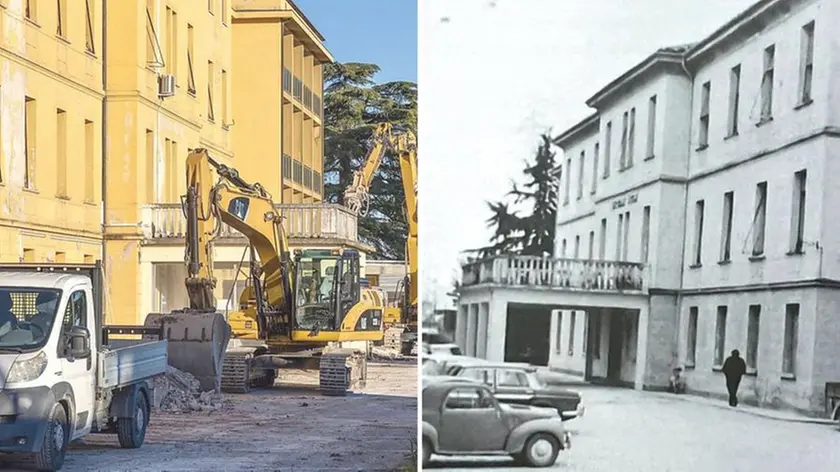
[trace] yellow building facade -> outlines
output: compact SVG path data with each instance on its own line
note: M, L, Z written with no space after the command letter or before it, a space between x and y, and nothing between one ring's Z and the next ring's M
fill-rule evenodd
M261 182L279 204L291 244L296 248L352 246L366 253L373 249L358 242L356 216L340 206L323 204L323 65L333 60L323 45L324 39L292 2L277 0L147 0L110 2L99 0L0 0L0 262L104 262L106 277L106 314L108 323L127 324L142 323L147 313L183 308L187 303L184 287L185 222L179 203L185 184L184 162L190 148L205 147L217 160L238 169L245 180ZM236 267L247 260L246 240L239 234L224 226L215 249L218 307L233 309L246 277Z
M87 0L0 0L0 147L0 262L47 261L80 263L95 261L101 257L102 123L102 16L101 1Z

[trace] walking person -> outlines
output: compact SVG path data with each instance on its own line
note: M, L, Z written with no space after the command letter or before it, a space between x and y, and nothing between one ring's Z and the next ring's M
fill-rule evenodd
M729 405L733 407L738 405L737 393L740 382L743 376L746 372L746 366L745 362L740 356L739 350L735 349L731 351L731 356L726 359L722 367L722 372L724 373L726 380L726 384L729 395Z

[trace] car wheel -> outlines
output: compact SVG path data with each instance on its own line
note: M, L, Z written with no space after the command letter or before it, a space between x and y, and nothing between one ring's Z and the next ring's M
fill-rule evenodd
M560 445L558 440L552 435L545 433L538 433L531 436L526 442L522 451L521 456L523 462L533 467L548 467L555 463L560 450Z
M45 432L45 436L42 441L41 449L36 454L34 460L34 464L37 470L52 471L57 471L61 469L63 465L67 445L69 441L70 431L70 427L64 407L60 404L56 403L52 409Z
M426 438L424 438L422 444L422 451L421 449L422 457L422 467L424 468L428 467L432 453L432 446L430 441Z

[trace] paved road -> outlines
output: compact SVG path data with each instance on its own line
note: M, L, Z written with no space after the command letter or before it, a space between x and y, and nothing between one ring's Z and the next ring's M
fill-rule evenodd
M571 472L712 472L786 472L800 470L812 472L834 472L840 470L840 432L836 427L780 421L632 390L585 387L580 389L587 408L586 416L568 423L573 436L571 452L562 452L553 469ZM433 465L436 470L467 470L484 469L509 470L514 465L507 461L472 458L464 460L446 460Z

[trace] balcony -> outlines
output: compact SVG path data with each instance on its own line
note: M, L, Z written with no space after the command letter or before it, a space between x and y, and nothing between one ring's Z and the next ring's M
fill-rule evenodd
M462 266L462 286L497 285L533 288L538 287L553 288L563 290L572 290L602 292L621 292L640 293L645 289L643 273L643 264L627 262L569 259L557 259L531 256L503 255L470 262Z
M353 242L358 241L357 216L343 206L332 204L278 204L277 208L283 219L283 224L289 239L295 240L316 240L335 239ZM173 242L186 236L186 221L180 204L153 204L144 206L142 225L146 240L159 243ZM244 236L226 224L222 224L217 239L226 240L244 240Z

